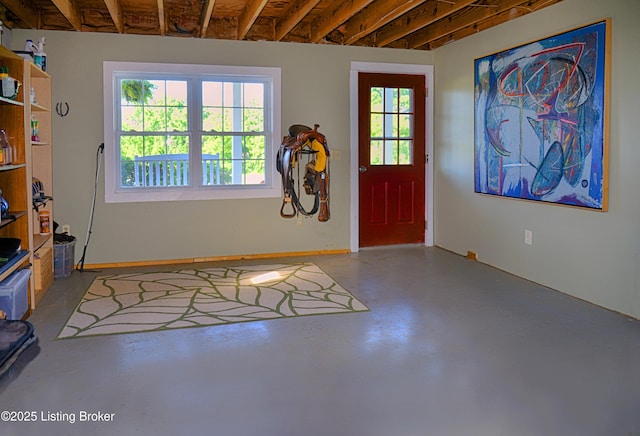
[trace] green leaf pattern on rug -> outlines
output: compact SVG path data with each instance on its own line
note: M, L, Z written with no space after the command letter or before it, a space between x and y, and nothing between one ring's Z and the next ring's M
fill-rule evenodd
M87 291L76 309L57 338L150 331L189 327L195 327L300 316L365 311L369 309L313 263L286 264L190 269L171 271L116 274L97 277Z

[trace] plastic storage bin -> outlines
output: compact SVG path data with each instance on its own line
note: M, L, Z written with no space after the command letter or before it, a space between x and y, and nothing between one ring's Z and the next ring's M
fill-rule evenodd
M75 254L74 250L76 239L66 242L56 242L54 245L54 279L69 277L73 270Z
M6 313L8 319L16 320L22 319L28 309L28 282L31 272L29 269L23 269L12 274L0 283L0 309Z

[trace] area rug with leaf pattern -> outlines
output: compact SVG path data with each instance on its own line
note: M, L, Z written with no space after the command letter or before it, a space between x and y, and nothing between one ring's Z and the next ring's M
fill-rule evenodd
M129 333L204 326L302 316L368 311L369 309L313 263L200 268L170 271L129 273L98 276L93 282L61 331L57 338L81 337L97 335Z

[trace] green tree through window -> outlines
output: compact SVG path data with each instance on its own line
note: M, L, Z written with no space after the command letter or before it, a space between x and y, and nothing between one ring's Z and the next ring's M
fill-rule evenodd
M156 171L162 186L182 185L189 178L190 144L193 133L200 128L199 140L203 163L202 184L260 184L265 182L265 129L264 84L223 81L202 81L200 89L202 106L198 107L190 103L189 82L185 80L121 79L120 121L120 148L121 186L126 187L140 187L140 177L155 177L148 172ZM211 177L205 164L212 156L217 156L217 166L220 176ZM201 125L189 126L189 109L201 113ZM151 164L143 158L156 159L164 154L168 160L154 160ZM174 171L188 172L169 177L170 165ZM170 158L185 161L178 167Z
M104 61L103 66L103 79L105 98L105 137L105 202L131 202L266 198L280 197L281 189L275 163L276 152L281 140L281 68L267 67Z

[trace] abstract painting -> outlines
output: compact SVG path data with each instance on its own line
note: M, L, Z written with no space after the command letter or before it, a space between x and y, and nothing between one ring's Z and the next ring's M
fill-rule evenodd
M475 192L500 196L587 208L603 211L607 209L608 152L607 99L609 78L608 63L610 36L608 19L484 57L475 60L474 84L475 102Z

